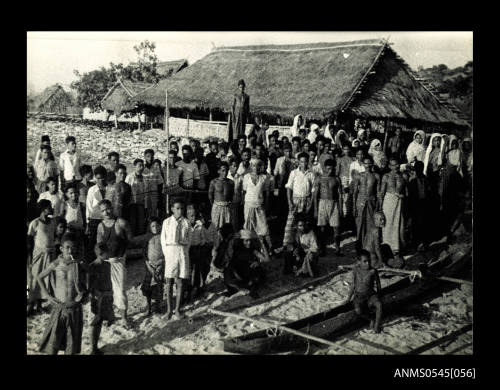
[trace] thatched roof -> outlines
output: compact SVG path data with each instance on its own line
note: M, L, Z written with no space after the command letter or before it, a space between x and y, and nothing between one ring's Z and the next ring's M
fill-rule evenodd
M171 76L175 74L184 68L188 66L188 64L187 60L183 59L180 60L161 62L157 64L157 72L160 76L164 77L167 76Z
M77 107L73 98L70 93L66 92L60 84L56 84L46 88L41 94L40 94L35 97L31 108L33 111L62 114L73 113L78 113L82 110Z
M127 80L118 79L118 80L114 85L107 93L101 101L101 105L103 109L112 111L115 113L119 113L132 110L135 106L135 103L130 100L139 93L153 86L155 84L140 82L134 82Z
M142 105L164 107L165 91L168 87L169 108L182 109L216 109L229 112L239 79L245 79L246 91L250 96L250 108L252 112L292 118L299 112L309 118L319 119L337 112L353 112L356 116L423 120L440 123L463 124L457 116L439 102L437 98L414 78L408 66L398 58L387 43L379 40L365 40L349 42L283 45L246 46L217 48L206 56L168 79L162 80L155 86L135 96L133 100Z

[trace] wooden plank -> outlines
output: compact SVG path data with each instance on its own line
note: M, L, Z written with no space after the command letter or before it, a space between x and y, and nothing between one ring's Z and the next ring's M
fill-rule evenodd
M462 334L466 333L473 329L472 324L469 324L449 334L424 345L413 350L405 354L409 355L420 354L433 348L449 340L453 340Z
M257 319L233 313L229 313L220 311L213 309L208 309L208 312L222 316L228 317L232 317L248 321L262 324L265 326L275 326L276 328L295 335L304 338L323 344L335 347L337 347L337 344L324 339L301 332L294 329L289 328L280 324L278 321Z
M226 310L232 311L239 310L244 308L256 306L283 296L288 295L300 290L320 283L324 281L332 278L347 271L339 267L339 269L326 275L317 278L306 283L300 285L288 290L278 292L274 294L264 297L245 303L240 304Z

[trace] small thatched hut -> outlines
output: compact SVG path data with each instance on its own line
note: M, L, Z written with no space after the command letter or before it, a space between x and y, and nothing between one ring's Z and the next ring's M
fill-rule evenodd
M239 79L245 79L247 92L250 96L250 107L252 114L259 114L272 118L278 118L289 123L296 114L303 114L310 120L320 120L331 118L350 123L356 118L372 120L410 121L417 125L431 125L454 127L467 125L455 112L435 95L385 41L375 40L364 40L351 42L284 45L247 46L217 48L206 56L170 78L160 81L157 85L138 94L133 98L140 106L165 108L165 90L168 89L169 110L197 110L229 112Z
M102 108L108 111L112 111L116 117L120 116L122 112L130 111L135 108L136 103L131 100L134 96L148 88L152 87L155 84L139 82L134 82L127 80L118 79L118 80L114 85L107 93L102 100L101 103Z
M80 115L82 111L80 107L76 107L75 100L70 93L66 92L60 84L56 84L46 88L40 95L36 96L32 102L29 102L29 110L37 112L50 113L63 115L74 114Z

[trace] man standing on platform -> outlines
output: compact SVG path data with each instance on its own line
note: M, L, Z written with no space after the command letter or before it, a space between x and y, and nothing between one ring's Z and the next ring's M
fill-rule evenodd
M232 104L229 133L228 137L228 141L230 144L233 140L242 135L245 135L245 125L246 125L250 110L249 101L249 96L244 92L245 88L245 83L243 79L238 81L238 87L240 90L240 92L234 95L234 99Z

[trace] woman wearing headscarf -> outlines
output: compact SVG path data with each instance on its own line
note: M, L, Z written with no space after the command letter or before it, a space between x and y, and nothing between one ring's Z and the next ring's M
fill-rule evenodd
M413 164L416 160L424 162L425 156L425 146L424 148L425 132L422 130L417 130L414 135L413 140L409 145L407 149L406 154L407 160L409 164Z
M458 138L454 135L450 135L449 149L446 155L447 157L447 161L452 165L457 166L457 171L462 177L464 176L465 164L463 153L459 146Z
M298 137L299 133L299 129L304 128L305 124L303 118L304 117L300 114L294 117L294 119L292 127L290 128L291 132L291 137Z
M440 186L441 182L440 172L443 164L444 144L442 139L442 135L438 133L434 133L431 137L426 153L424 161L424 173L427 177L429 182L430 189L429 208L430 206L429 214L435 216L436 222L432 227L434 238L438 239L441 237L438 237L442 231L442 226L439 226L443 221L441 217L441 211L442 207Z
M333 142L335 142L335 139L333 134L334 132L333 128L330 123L327 123L326 127L325 128L323 136L326 138L330 139Z
M376 167L381 168L381 162L382 158L386 158L385 154L382 150L382 145L380 140L376 139L375 139L371 141L370 147L368 153L370 155L373 157Z
M319 127L316 123L312 123L310 126L310 131L308 135L307 134L307 138L310 142L312 144L314 143L318 135Z
M344 130L340 129L335 136L335 138L334 142L337 147L341 149L342 149L344 145L348 145L349 143L349 139L348 135Z

